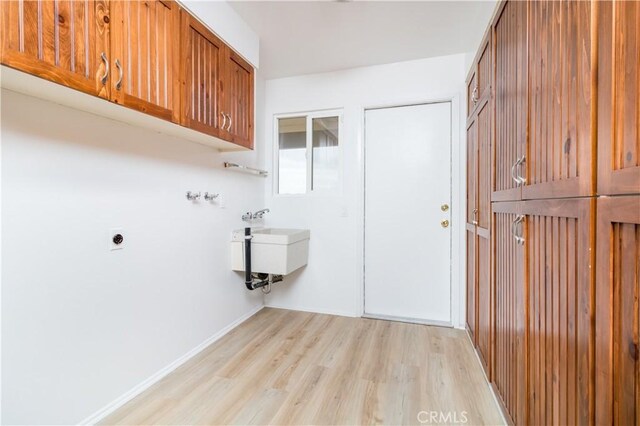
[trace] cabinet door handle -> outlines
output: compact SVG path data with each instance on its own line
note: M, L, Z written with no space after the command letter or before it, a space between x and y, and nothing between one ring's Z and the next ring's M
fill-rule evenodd
M478 101L477 95L478 93L478 88L476 84L472 92L472 101L474 105L476 105Z
M225 130L226 125L227 121L227 116L223 113L225 112L220 112L221 115L223 119L223 122L221 126L219 127L223 130Z
M517 178L519 181L520 185L524 185L527 183L527 179L525 177L521 176L519 170L520 170L520 166L526 162L526 156L524 153L520 159L519 159L517 163L518 163L516 173Z
M117 70L118 68L119 77L115 85L116 90L120 90L122 86L123 76L123 69L119 59L116 59L115 63Z
M518 225L519 225L524 222L525 217L521 215L519 215L512 221L511 230L512 235L516 241L517 244L524 245L525 241L525 240L522 236L518 234Z
M518 176L516 176L516 167L518 167L521 160L522 159L518 158L511 167L511 176L514 181L516 183L516 187L520 185L520 180Z
M226 130L229 131L231 130L232 123L233 121L232 122L232 117L228 114L227 114L229 122L228 126Z
M102 84L102 85L106 85L108 77L110 71L109 62L105 52L101 52L101 58L103 62L105 65L105 72L103 76L102 76L100 80Z
M477 217L478 209L476 208L474 209L473 210L473 218L472 223L473 225L477 225L480 223L477 221Z

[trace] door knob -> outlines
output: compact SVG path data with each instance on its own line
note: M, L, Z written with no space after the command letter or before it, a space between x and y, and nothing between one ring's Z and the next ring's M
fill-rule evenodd
M443 228L447 228L449 225L449 220L443 220L442 222L441 220L441 225Z
M449 210L449 206L448 204L444 204L441 206L441 210L444 212L448 211Z

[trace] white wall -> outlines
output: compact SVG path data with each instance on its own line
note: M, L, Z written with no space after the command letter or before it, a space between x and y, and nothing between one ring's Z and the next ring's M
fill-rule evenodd
M275 286L272 294L266 298L267 305L288 308L357 316L362 314L363 222L363 116L365 107L408 104L452 98L454 110L453 149L453 178L454 198L452 202L453 270L453 321L456 326L464 325L464 245L464 176L465 134L464 127L466 111L464 100L467 61L464 54L305 76L266 81L265 125L267 145L265 167L273 170L273 130L274 114L344 108L343 138L344 178L342 194L331 197L288 197L275 195L271 178L267 183L267 205L272 211L272 225L309 228L311 232L309 265ZM421 219L416 211L416 217L398 219L398 226L408 226Z
M263 306L262 292L250 293L245 288L242 275L230 271L229 242L232 229L242 227L241 212L264 207L264 182L261 178L221 168L226 158L253 166L263 162L259 139L256 152L220 154L210 148L8 91L2 90L1 166L2 204L2 403L4 424L70 424L82 421L235 321ZM186 190L219 192L227 208L205 202L191 203L185 199ZM108 251L109 229L123 227L126 247L120 251ZM258 81L258 111L262 111L263 85Z

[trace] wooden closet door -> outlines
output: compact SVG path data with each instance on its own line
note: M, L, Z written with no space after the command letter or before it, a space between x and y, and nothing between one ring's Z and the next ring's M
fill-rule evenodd
M592 325L594 301L591 296L593 288L592 240L593 232L591 220L595 206L595 199L569 199L561 200L527 201L522 204L523 212L526 216L526 230L525 234L528 302L528 337L527 346L529 375L528 398L530 404L527 424L546 425L580 425L593 424L593 394Z
M517 173L524 174L524 167L515 167L516 162L524 155L527 135L527 95L528 91L527 70L527 17L528 9L527 2L510 1L503 3L493 25L493 34L495 58L495 75L494 79L495 103L495 140L493 170L492 201L521 200L520 184L516 179Z
M181 80L183 81L182 104L181 103L182 116L181 121L184 126L215 136L220 136L222 126L228 124L228 119L222 115L221 109L222 103L220 86L223 71L224 51L224 44L205 27L185 11L182 16Z
M170 1L151 0L135 1L111 1L112 15L112 62L111 93L113 102L171 121L179 122L180 86L179 82L180 14L177 3Z
M0 61L5 65L81 91L90 94L108 98L109 92L107 69L109 58L109 39L110 15L107 1L45 0L22 0L18 1L0 1ZM101 59L103 53L106 60Z
M636 1L603 1L598 3L599 11L598 32L599 46L598 75L598 194L640 194L640 76L640 4Z
M597 259L596 298L597 304L595 333L596 339L596 395L596 424L640 425L640 343L639 339L640 319L640 196L599 198L597 202Z
M475 225L467 224L466 227L466 326L474 346L476 345L476 338L477 334L476 330L477 318L477 281L476 279L477 273L476 269L477 265L477 241Z
M527 182L523 189L523 199L557 198L593 195L593 152L595 145L592 136L592 86L591 1L550 0L528 2L530 8L529 37L529 75L530 81L529 112L529 140L526 157Z
M227 134L225 138L234 143L253 149L254 117L254 74L253 67L228 48L226 48L225 70L222 88L222 95L224 99L224 107L223 112L229 117L229 123L223 130Z
M494 324L495 330L492 375L492 384L498 395L504 411L513 424L526 424L526 348L525 344L526 320L526 283L524 273L524 246L517 242L516 233L522 233L525 224L516 225L517 218L523 219L520 213L520 202L493 202L493 238L495 294L494 307Z

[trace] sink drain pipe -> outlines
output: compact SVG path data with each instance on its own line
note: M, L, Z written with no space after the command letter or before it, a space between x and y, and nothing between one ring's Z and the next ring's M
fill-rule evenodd
M270 285L273 283L282 281L282 275L262 274L258 274L258 280L254 282L254 274L252 273L251 260L251 242L252 236L250 227L246 227L244 235L244 244L245 266L245 285L248 290L255 290L255 289L267 286L270 293Z

